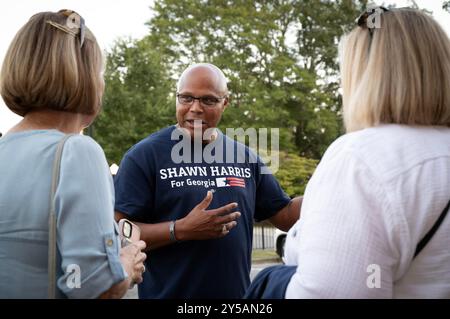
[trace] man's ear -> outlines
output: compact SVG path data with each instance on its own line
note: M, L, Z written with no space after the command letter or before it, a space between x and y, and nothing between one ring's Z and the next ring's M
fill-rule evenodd
M227 108L227 107L229 103L229 97L227 96L224 100L224 104L223 105L224 109Z

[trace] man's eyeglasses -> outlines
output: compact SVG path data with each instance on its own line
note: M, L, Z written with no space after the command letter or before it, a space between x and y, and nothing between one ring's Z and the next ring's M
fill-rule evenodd
M210 96L206 96L196 97L186 94L181 94L177 93L177 98L179 103L183 105L191 105L193 104L195 100L199 100L199 102L202 106L209 107L215 107L221 100L226 98L226 96L220 97Z
M65 25L60 24L56 22L48 20L46 22L54 27L71 35L75 37L79 36L80 42L80 47L82 47L84 42L85 36L85 23L84 19L76 12L71 10L64 9L57 12L67 17Z

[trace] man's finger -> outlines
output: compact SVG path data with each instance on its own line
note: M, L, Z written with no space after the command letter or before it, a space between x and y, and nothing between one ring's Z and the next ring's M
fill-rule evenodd
M232 221L232 222L224 224L221 225L220 232L220 236L222 237L227 235L233 227L234 228L237 224L237 222L236 221Z
M234 202L212 210L207 211L212 215L225 215L231 213L238 205L238 204Z
M210 204L212 200L213 196L211 191L208 191L206 197L196 206L200 209L203 210L207 208Z
M229 231L233 228L237 226L237 222L236 221L232 221L232 222L227 223L225 226L228 231Z
M218 216L216 222L222 224L226 224L231 222L234 221L241 216L241 213L239 212L234 212L227 215L223 216Z

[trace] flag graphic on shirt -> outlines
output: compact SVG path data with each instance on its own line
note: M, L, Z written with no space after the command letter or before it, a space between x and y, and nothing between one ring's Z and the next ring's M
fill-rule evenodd
M229 177L224 177L222 178L216 178L216 183L217 187L244 187L245 189L245 181L243 178Z

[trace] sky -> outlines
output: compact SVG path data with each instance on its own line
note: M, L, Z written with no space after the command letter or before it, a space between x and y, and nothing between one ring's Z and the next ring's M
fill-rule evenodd
M16 33L28 20L33 14L44 11L57 11L61 9L70 9L79 13L85 20L86 25L91 29L96 37L98 42L102 49L109 49L117 38L124 37L140 38L147 34L148 27L144 24L153 16L150 7L152 0L12 0L0 1L0 66L3 62L3 59L10 44ZM2 99L0 97L0 132L4 134L21 119L7 108Z
M9 45L15 34L33 14L43 11L57 11L61 9L69 9L77 11L85 20L86 24L94 33L101 47L106 50L111 47L116 39L123 37L141 38L148 32L145 24L152 16L151 5L153 0L13 0L0 1L0 66L3 62L3 59ZM442 10L442 0L415 0L420 8L425 8L433 12L433 16L444 28L450 38L450 14ZM0 99L0 132L4 134L21 119L7 108L2 99ZM399 7L408 5L408 0L386 0L384 1L373 1L377 4L395 4Z

